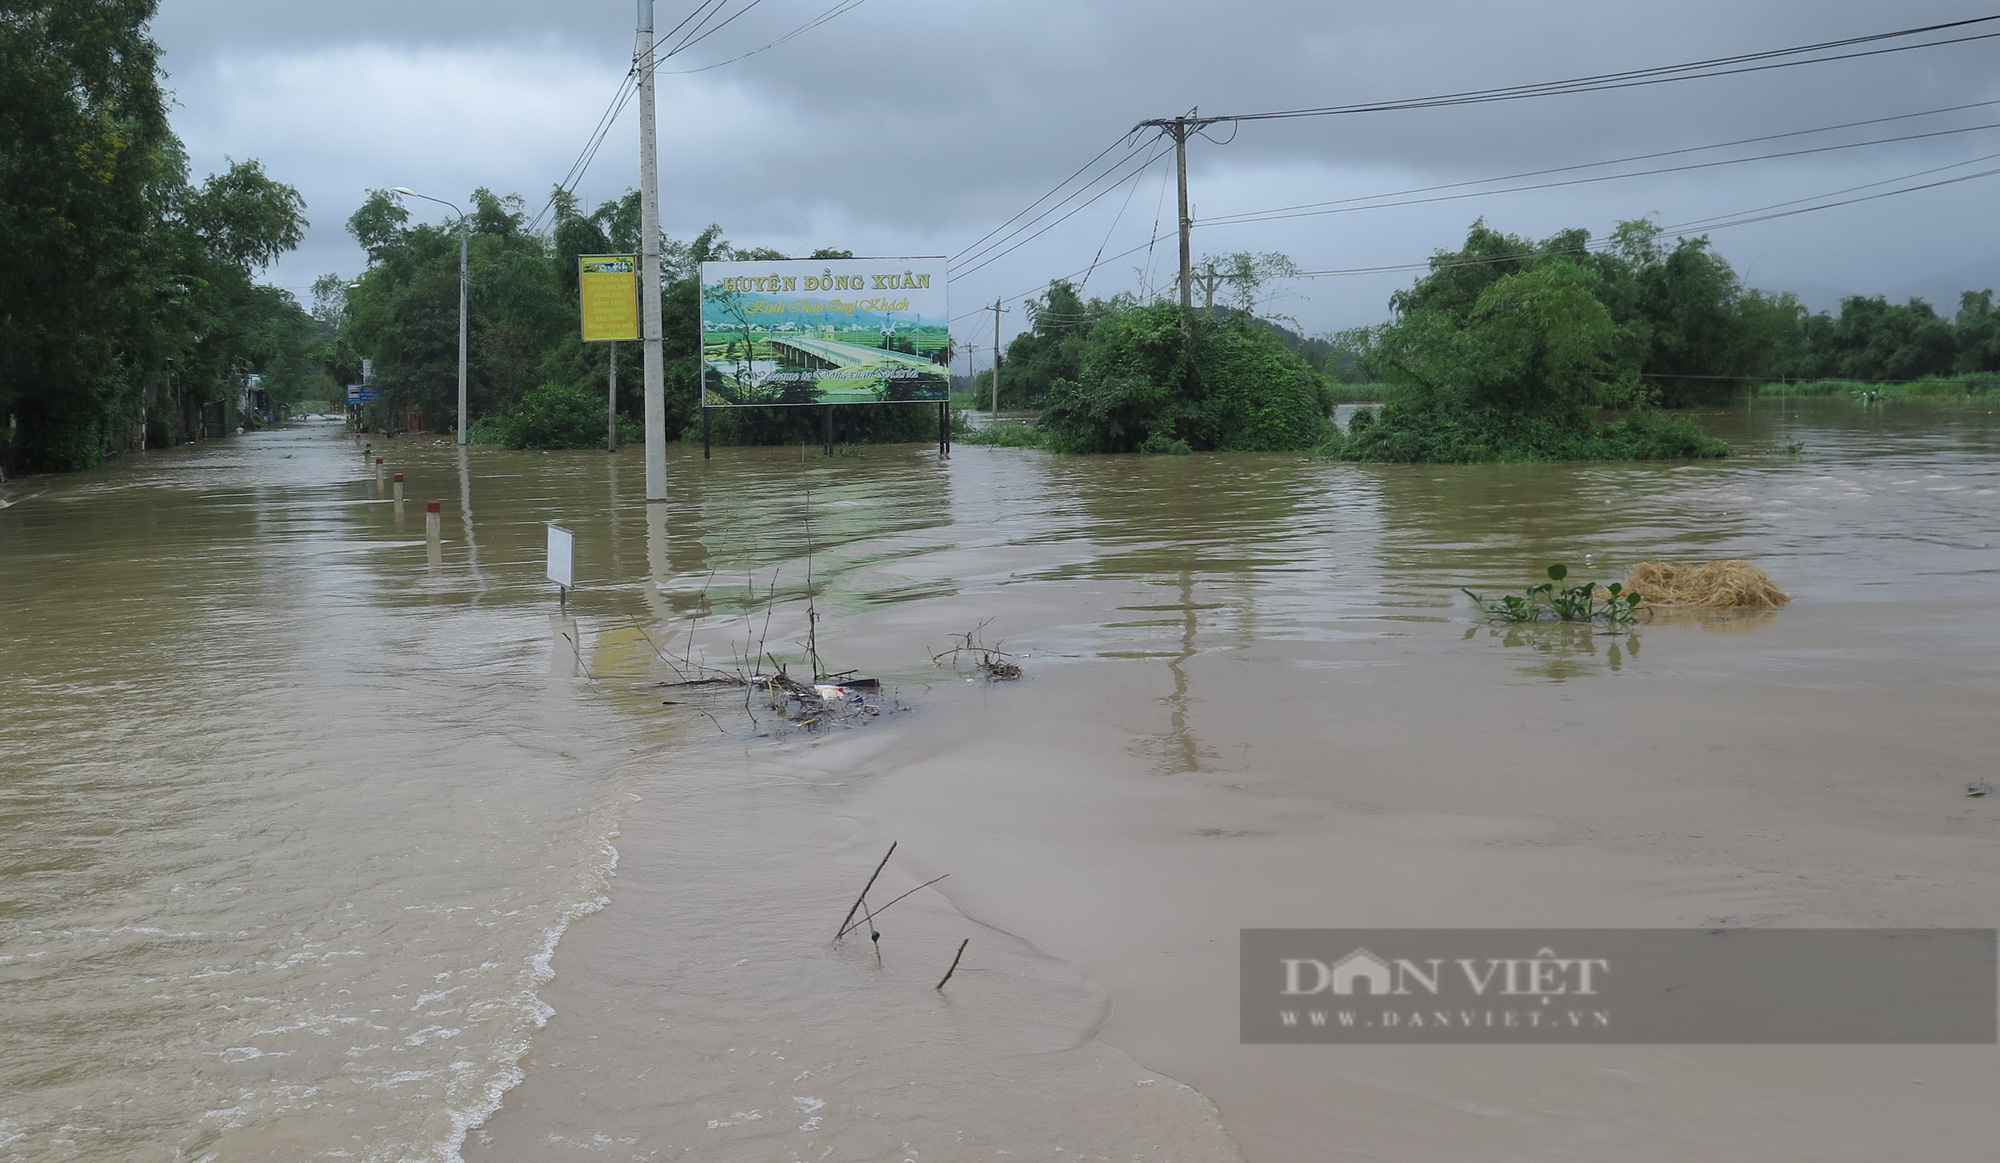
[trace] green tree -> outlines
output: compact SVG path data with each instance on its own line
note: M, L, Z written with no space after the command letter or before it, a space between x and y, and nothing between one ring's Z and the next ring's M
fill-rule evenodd
M1359 460L1464 462L1494 460L1544 460L1716 455L1721 448L1686 421L1646 410L1649 394L1639 379L1633 338L1643 324L1620 324L1605 303L1606 281L1595 264L1558 252L1519 262L1510 273L1487 280L1469 306L1456 292L1467 284L1454 278L1440 281L1450 295L1404 298L1414 305L1375 335L1366 361L1395 392L1377 417L1353 425L1341 454ZM1598 418L1605 409L1630 409L1628 417L1607 424Z
M1954 321L1954 329L1957 348L1953 370L1957 375L2000 371L2000 313L1994 306L1994 292L1989 289L1976 292L1969 291L1962 293L1960 309Z
M0 413L16 422L16 439L0 455L13 469L62 470L86 467L146 436L133 425L144 409L151 417L155 442L183 439L210 405L229 405L249 375L299 359L284 300L254 285L257 270L297 243L304 224L297 192L269 178L257 162L236 163L196 188L187 182L185 158L167 123L156 46L145 29L156 8L152 0L23 0L0 11L0 233Z
M1009 408L1035 407L1057 381L1078 379L1086 344L1096 322L1116 310L1133 305L1129 301L1109 302L1099 299L1083 300L1073 285L1063 280L1052 281L1045 295L1026 304L1030 328L1015 336L1007 345L1000 377L1000 400ZM990 373L985 381L990 391Z
M158 77L157 47L144 32L155 6L150 0L89 3L53 2L12 4L0 18L0 222L0 413L19 426L11 467L27 471L77 469L97 463L117 427L137 416L144 386L163 366L172 342L152 317L157 301L175 290L154 236L180 178L180 152L168 128Z

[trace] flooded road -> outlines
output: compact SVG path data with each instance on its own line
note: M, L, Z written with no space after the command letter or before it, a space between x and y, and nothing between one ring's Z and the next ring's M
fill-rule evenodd
M411 482L402 526L356 446L312 424L131 461L0 512L0 1159L452 1159L720 1159L1978 1159L2000 1131L1995 1047L1248 1047L1237 1044L1236 930L1256 926L1994 925L2000 893L2000 805L1963 787L1995 774L2000 688L2000 418L1981 410L1811 401L1708 417L1745 455L1720 465L1353 467L1280 456L1079 459L1000 449L874 449L830 459L786 449L675 453L671 503L648 512L634 455L508 453L396 442L378 451ZM1628 634L1495 631L1458 591L1516 588L1589 552L1607 580L1640 559L1751 558L1799 600L1773 617L1656 620ZM743 668L752 643L796 661L810 593L829 664L883 677L901 710L825 735L789 731L741 695L662 692L672 655ZM899 843L873 901L949 873L878 921L880 943L829 938L889 842ZM978 626L1024 666L1021 683L974 683L930 658ZM578 587L561 617L540 565L545 520L576 529ZM422 501L443 501L441 562L426 561ZM965 938L966 959L943 992L932 988Z

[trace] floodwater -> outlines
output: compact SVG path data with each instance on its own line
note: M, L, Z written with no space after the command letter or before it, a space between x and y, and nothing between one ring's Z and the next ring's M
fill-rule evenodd
M0 1160L976 1160L1980 1160L2000 1134L2000 1048L1978 1047L1274 1047L1237 1044L1236 938L1241 927L1995 925L2000 911L2000 796L1967 798L1965 784L2000 777L2000 418L1982 409L1824 401L1776 403L1706 417L1745 454L1724 464L1353 468L1285 456L1075 459L1002 449L874 449L831 459L798 450L675 451L669 504L645 507L637 451L524 455L396 440L377 451L410 482L402 515L338 426L316 423L132 459L91 476L8 484L0 541ZM1487 627L1460 592L1525 586L1552 560L1609 579L1640 559L1754 559L1799 599L1775 616L1657 619L1625 634ZM765 651L798 665L809 599L827 662L884 678L887 714L826 732L798 731L740 692L660 688L693 658L728 672ZM967 632L1016 656L1026 677L994 684L931 660ZM546 520L577 531L577 588L561 611L540 559ZM874 905L946 873L837 946L833 931L892 841ZM422 502L442 501L443 544L428 555Z

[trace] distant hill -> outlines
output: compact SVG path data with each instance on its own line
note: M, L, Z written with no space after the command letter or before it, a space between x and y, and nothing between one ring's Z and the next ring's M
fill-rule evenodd
M1260 317L1253 319L1256 325L1277 334L1289 349L1300 355L1315 367L1319 367L1334 348L1328 340L1303 335L1282 323ZM1236 309L1222 306L1209 307L1208 312L1219 319L1240 314Z
M1957 311L1962 292L2000 288L2000 256L1989 256L1937 273L1909 281L1884 292L1892 302L1901 302L1913 297L1922 297L1942 314L1951 315Z

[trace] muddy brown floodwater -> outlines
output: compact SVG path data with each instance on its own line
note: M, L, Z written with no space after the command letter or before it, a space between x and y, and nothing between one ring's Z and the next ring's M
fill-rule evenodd
M1988 1160L2000 1135L2000 1050L1992 1046L1241 1046L1236 935L1244 927L1994 926L2000 919L2000 797L1964 794L2000 767L2000 420L1980 407L1874 406L1834 399L1706 416L1744 454L1723 464L1357 468L1288 456L1069 459L1013 450L874 449L831 459L789 450L676 451L670 504L645 507L635 455L509 453L397 441L380 450L411 484L401 520L338 427L315 423L128 461L89 477L8 484L0 555L0 1160L1252 1160ZM1658 619L1621 634L1490 628L1459 592L1524 586L1555 560L1609 579L1640 559L1751 558L1798 599L1774 616ZM741 692L661 689L683 655L735 670L751 644L796 660L809 598L827 661L883 678L888 712L848 728L802 732ZM930 664L954 635L978 628L1025 668L1012 684ZM562 615L540 569L544 521L576 530L578 587ZM892 840L875 903L948 873L837 946L834 929ZM441 560L427 561L421 502L444 505Z

